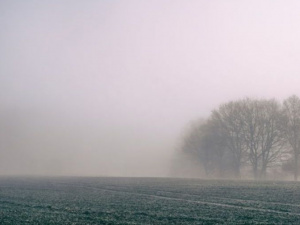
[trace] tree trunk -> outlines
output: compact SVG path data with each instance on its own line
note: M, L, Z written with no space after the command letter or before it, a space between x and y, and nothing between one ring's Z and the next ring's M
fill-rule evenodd
M261 170L260 179L261 180L262 180L266 179L266 174L267 166L265 165L263 165Z
M241 178L240 171L240 164L236 164L235 169L234 167L235 171L233 172L235 172L235 176L238 180L239 179Z
M258 178L258 169L256 164L254 164L253 167L253 175L255 180L259 179Z
M294 168L294 180L297 181L298 179L298 160L299 154L296 153L295 155Z

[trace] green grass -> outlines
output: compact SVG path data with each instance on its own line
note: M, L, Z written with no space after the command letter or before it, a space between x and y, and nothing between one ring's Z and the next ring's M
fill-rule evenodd
M187 179L155 178L27 178L0 178L0 224L138 224L300 224L300 185L296 182L264 182L242 181L227 181Z

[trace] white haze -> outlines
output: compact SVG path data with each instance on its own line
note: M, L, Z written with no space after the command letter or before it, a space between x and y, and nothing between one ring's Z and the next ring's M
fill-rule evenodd
M208 116L211 110L223 102L248 96L283 99L292 94L300 95L300 2L268 0L262 1L168 1L112 1L30 0L26 1L2 0L0 4L0 91L1 130L0 135L0 175L21 174L44 175L141 176L169 176L173 156L183 129L190 120Z

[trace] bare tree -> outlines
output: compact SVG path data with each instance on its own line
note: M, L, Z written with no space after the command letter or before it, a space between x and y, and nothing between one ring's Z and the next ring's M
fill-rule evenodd
M260 177L261 175L264 179L266 175L266 171L269 166L273 166L280 163L280 159L282 154L282 150L284 146L285 141L281 127L282 115L280 110L280 106L278 102L274 100L265 100L261 101L262 107L262 116L260 125L262 130L261 139L261 154L262 152L261 161L262 163L261 168L261 172Z
M210 171L210 158L211 158L208 150L204 148L203 147L204 126L205 121L198 121L193 123L192 123L190 128L183 138L183 142L181 147L181 151L185 154L189 155L190 156L198 162L200 162L203 167L206 176L208 176Z
M244 129L244 133L245 143L247 147L248 158L253 170L253 175L255 179L261 178L265 178L267 169L268 167L273 166L280 162L280 158L284 144L284 140L282 131L281 127L282 115L280 109L280 104L275 100L258 100L244 99L242 106L242 111L243 119L245 124Z
M204 170L206 176L212 176L210 175L219 176L223 175L223 158L225 149L222 145L222 139L219 134L217 129L215 129L214 124L209 119L205 121L198 122L192 124L191 128L185 136L183 140L182 151L187 154L191 156L199 162L202 166Z
M234 101L221 105L218 109L213 111L211 118L221 131L224 144L232 154L233 160L234 170L236 177L240 177L240 172L244 157L245 157L246 147L244 139L244 123L243 119L241 115L242 103L241 101Z
M257 179L258 178L259 162L262 153L260 147L262 131L262 126L260 126L261 114L261 105L257 100L253 100L247 99L243 101L242 113L242 117L243 119L245 124L243 132L244 134L244 138L245 144L247 149L248 159L252 167L253 173L254 178Z
M225 169L233 170L236 177L240 177L242 167L246 165L251 165L254 179L260 179L265 178L267 173L268 168L276 166L283 165L283 158L287 163L291 157L285 157L291 155L294 162L295 180L298 176L298 163L300 152L300 98L293 96L284 101L283 108L278 101L272 99L268 100L262 99L260 100L247 98L242 100L228 102L222 105L217 109L212 111L210 118L202 123L194 124L189 133L185 136L182 148L183 151L191 155L198 160L203 167L206 175L214 175L223 176ZM288 142L292 152L287 154L286 147Z
M204 130L202 138L203 148L210 152L211 156L212 168L215 176L222 177L223 177L225 170L230 167L226 165L226 161L223 156L226 156L227 151L224 140L222 132L217 125L213 120L210 119L206 121L206 122L203 126L203 130Z
M286 139L289 144L294 161L294 179L296 180L298 179L298 175L299 165L298 165L300 150L300 100L297 96L293 95L287 99L283 102L283 114L285 117L285 122L284 124L285 130L284 134Z

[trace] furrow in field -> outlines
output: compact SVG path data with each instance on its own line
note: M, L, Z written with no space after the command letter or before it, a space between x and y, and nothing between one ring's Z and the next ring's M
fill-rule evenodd
M192 200L179 198L162 196L158 195L149 194L132 192L120 190L106 188L98 187L91 187L83 186L81 187L88 188L98 190L113 192L123 193L135 195L150 197L167 200L177 201L188 202L198 204L215 206L222 207L230 208L234 208L242 210L258 211L263 212L274 213L287 215L300 216L300 213L286 212L271 209L259 208L248 206L239 206L228 204L223 203L207 202L209 201Z
M210 198L212 198L217 200L219 199L229 201L234 201L244 203L267 204L284 206L299 207L300 207L300 205L298 204L284 203L268 201L262 201L256 200L244 199L234 198L218 197L214 197L214 196ZM201 197L201 195L193 194L184 193L168 191L160 191L160 190L158 191L164 193L177 194L183 196L188 196Z
M300 211L300 205L298 204L284 203L268 201L264 201L245 199L220 197L210 196L208 201L204 201L202 202L207 202L219 204L224 204L232 206L241 207L251 207L256 209L260 209L271 210L280 212L285 213L289 212L289 213L300 214L300 212L290 212L292 211ZM154 191L161 193L169 194L173 195L177 195L178 197L169 196L157 195L155 196L160 196L186 200L196 201L198 200L187 199L183 197L190 197L203 198L203 195L192 194L173 191L166 191L158 189L151 189ZM123 187L117 186L113 186L109 185L111 186L106 186L106 189L113 190L124 191L119 189L122 188L123 190ZM284 210L270 209L270 206L273 207L277 208L281 206L286 206L293 210ZM219 203L221 199L221 201L226 201L226 203ZM128 193L129 191L125 190L124 192ZM147 195L146 193L141 193L139 194L143 194ZM252 204L252 206L246 206L250 204Z

